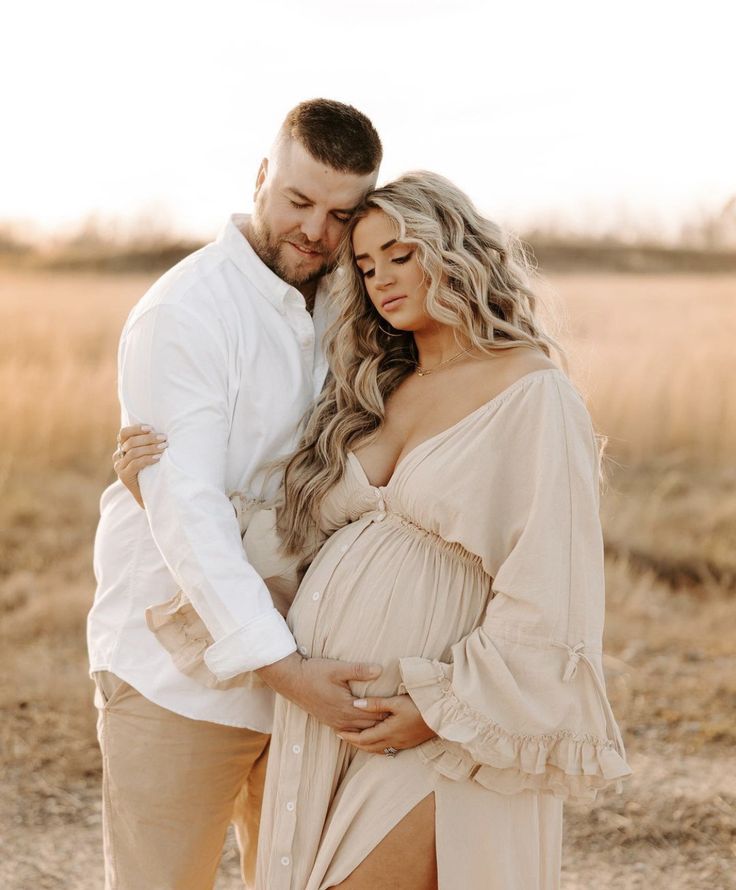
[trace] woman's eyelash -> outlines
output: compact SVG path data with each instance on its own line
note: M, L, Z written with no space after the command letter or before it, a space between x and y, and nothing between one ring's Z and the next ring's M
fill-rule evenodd
M414 251L410 251L409 253L403 256L393 258L392 262L399 264L403 264L407 262L413 255ZM371 277L375 274L375 269L372 269L364 271L359 269L360 273L363 278Z
M299 203L291 199L289 199L292 206L296 208L302 209L308 206L308 205L303 203Z

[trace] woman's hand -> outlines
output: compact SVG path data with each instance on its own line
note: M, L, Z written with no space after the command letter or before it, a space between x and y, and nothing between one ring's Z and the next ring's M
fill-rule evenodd
M118 448L112 456L114 469L119 479L129 490L141 507L145 508L138 482L138 475L143 468L159 461L163 452L168 445L166 436L157 434L150 426L142 425L136 425L122 428L118 435Z
M435 732L424 722L420 712L409 695L405 694L387 698L372 698L355 700L354 706L368 713L389 715L374 727L358 732L348 732L338 733L339 737L361 750L373 753L384 754L386 748L401 750L414 747L436 736Z

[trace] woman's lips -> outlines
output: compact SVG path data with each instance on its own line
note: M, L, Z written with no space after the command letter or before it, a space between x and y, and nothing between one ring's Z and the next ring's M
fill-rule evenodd
M396 308L406 299L406 295L400 295L402 296L393 297L386 300L381 304L382 308L386 311L391 311Z

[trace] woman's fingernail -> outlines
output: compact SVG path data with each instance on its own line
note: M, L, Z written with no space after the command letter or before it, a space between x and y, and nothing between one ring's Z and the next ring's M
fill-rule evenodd
M158 461L161 459L162 455L158 454L160 455L153 455L151 459L153 460L151 461Z
M368 703L366 699L361 699L353 701L353 706L357 708L361 708L365 709L366 708Z
M143 425L142 427L141 425L141 430L146 433L151 432L153 428L147 425Z
M162 450L168 447L168 443L164 442L159 444L156 446L159 450Z
M165 441L167 437L165 435L161 434L160 434L155 437L156 439L156 441Z
M336 736L342 740L345 740L344 736L342 734L338 733L337 732Z

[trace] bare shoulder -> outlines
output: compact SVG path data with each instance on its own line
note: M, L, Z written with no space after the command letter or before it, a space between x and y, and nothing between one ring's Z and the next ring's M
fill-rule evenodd
M486 388L490 384L492 390L491 397L496 395L526 376L537 371L548 370L559 370L559 366L540 350L524 346L499 350L490 356L484 356L478 363L478 376L484 380Z

